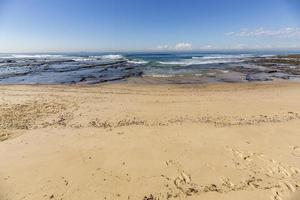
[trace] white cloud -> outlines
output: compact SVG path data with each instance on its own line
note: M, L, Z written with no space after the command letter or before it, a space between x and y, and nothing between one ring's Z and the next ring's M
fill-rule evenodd
M241 44L234 44L227 46L222 49L227 50L272 50L289 49L300 49L300 45L284 45L266 44L245 44L239 43Z
M269 30L264 28L260 28L253 30L243 29L238 32L231 32L225 34L229 36L246 37L256 37L260 36L275 37L300 37L300 28L296 27L285 27L287 28L283 28L274 30Z
M300 43L298 44L289 44L291 43L285 44L278 44L270 43L272 44L264 43L235 43L219 46L212 45L208 44L200 46L192 46L191 44L187 43L179 43L176 45L172 45L174 46L168 45L158 45L155 49L151 49L151 50L164 51L186 51L184 50L204 51L233 50L270 50L275 49L273 50L280 49L300 49Z
M167 50L171 48L167 45L158 45L157 48L159 50Z
M184 50L182 51L187 50L192 50L192 44L188 43L187 43L181 42L183 43L179 43L174 46L164 45L159 45L155 48L158 50L171 50L169 51L177 50L175 51Z
M191 50L192 49L192 45L189 43L178 43L177 45L176 43L175 50Z

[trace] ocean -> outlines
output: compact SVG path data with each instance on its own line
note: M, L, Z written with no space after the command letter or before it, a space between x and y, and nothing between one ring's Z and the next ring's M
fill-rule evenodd
M182 83L197 82L239 82L256 80L261 81L272 80L277 78L291 79L295 79L299 78L297 74L281 73L268 75L266 71L266 66L251 62L258 59L266 59L271 58L277 54L268 52L252 53L243 53L239 52L231 53L204 53L190 52L188 53L111 53L107 54L99 53L78 53L44 54L0 54L0 84L94 84L103 82L118 81L125 80L131 77L138 77L165 80Z

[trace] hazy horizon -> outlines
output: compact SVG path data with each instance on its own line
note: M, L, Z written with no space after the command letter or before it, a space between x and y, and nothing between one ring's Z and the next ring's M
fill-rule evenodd
M35 54L42 54L40 55L47 54L51 55L60 54L88 54L86 55L93 54L101 54L105 55L112 54L182 54L189 53L194 54L192 53L216 54L221 53L228 54L233 53L231 54L252 53L271 53L279 55L280 54L284 54L286 53L291 54L296 53L300 53L300 48L291 49L285 48L281 48L283 49L225 49L203 50L196 50L198 49L190 50L137 50L119 50L103 51L99 50L89 51L28 51L12 52L14 51L8 52L0 52L0 54L4 55L6 54L10 55L15 54L25 54L23 55L30 54L28 55Z

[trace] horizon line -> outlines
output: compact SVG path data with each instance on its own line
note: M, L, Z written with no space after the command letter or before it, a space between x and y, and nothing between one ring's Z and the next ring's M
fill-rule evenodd
M226 49L219 48L221 49L206 49L208 50L201 49L181 50L154 50L156 49L148 50L59 50L39 51L19 51L13 52L15 51L0 52L0 54L44 54L65 53L195 53L224 52L273 52L290 51L292 52L299 51L300 54L300 48L271 48L257 49L253 48L245 49Z

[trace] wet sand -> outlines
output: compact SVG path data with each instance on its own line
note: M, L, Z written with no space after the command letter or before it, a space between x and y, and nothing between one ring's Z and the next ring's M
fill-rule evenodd
M274 200L299 199L300 181L300 83L284 82L254 83L238 83L194 85L150 84L143 83L135 84L133 80L127 83L86 86L71 85L73 86L0 86L0 200L26 199L31 200L53 199L58 200L130 199L145 200L163 199L244 200Z

